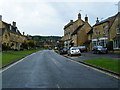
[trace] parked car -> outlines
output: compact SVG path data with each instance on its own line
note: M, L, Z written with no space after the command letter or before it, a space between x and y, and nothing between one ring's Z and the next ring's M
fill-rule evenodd
M87 47L85 46L81 46L77 47L79 48L81 52L87 52Z
M68 51L68 55L72 56L75 55L81 55L81 53L78 47L71 47Z
M102 46L94 46L93 49L93 53L97 54L98 53L108 53L108 52L107 48L106 48Z
M64 48L60 50L60 54L62 55L63 54L67 54L68 50L67 48Z

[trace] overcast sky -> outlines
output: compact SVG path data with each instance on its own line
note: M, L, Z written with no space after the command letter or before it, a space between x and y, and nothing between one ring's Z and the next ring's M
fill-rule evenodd
M78 13L80 12L82 16L83 21L86 14L87 14L89 19L89 23L92 25L95 24L96 19L97 17L101 20L103 20L111 16L115 15L118 11L118 6L115 4L117 4L119 0L103 0L106 2L98 1L100 0L93 1L95 0L89 0L89 2L86 0L85 0L81 2L80 0L57 0L35 0L0 0L0 13L2 16L3 21L7 22L8 23L12 23L12 21L15 21L17 24L17 26L20 31L21 32L25 32L25 34L34 35L44 35L55 36L60 35L58 36L63 36L64 32L63 29L64 27L71 19L75 21L77 18ZM81 10L83 11L80 11Z

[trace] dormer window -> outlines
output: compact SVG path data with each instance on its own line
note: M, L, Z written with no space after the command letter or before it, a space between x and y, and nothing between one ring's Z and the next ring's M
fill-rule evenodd
M117 34L120 34L120 28L117 28L116 31Z

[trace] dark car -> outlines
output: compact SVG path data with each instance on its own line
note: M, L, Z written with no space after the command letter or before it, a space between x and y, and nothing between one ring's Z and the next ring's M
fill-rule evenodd
M85 46L81 46L77 47L79 48L81 52L87 52L87 47Z
M94 54L101 53L108 53L108 52L107 48L106 48L102 46L94 46L93 48L93 52Z
M60 54L67 54L68 50L67 48L64 48L60 50Z

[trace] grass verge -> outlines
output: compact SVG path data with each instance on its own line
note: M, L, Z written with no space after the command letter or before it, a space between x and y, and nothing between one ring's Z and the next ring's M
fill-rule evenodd
M37 51L44 50L42 49L38 49L36 50L32 50L18 51L14 51L8 52L0 53L0 56L3 58L0 58L0 66L1 64L0 68L5 66L15 61L24 57L25 57L25 56Z
M120 67L119 69L120 61L113 60L109 59L99 58L93 58L95 59L91 59L83 61L84 62L95 66L103 68L107 70L114 71L112 72L120 73Z
M56 53L60 54L60 51L59 50L55 50Z

